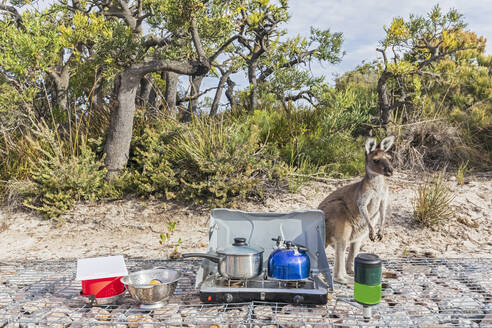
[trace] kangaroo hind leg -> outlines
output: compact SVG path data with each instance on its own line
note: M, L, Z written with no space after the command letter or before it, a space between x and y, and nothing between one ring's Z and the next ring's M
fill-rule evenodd
M349 275L354 273L354 260L358 253L359 253L361 245L361 241L358 240L351 243L350 246L349 252L346 263L346 271Z
M335 274L334 275L334 281L344 284L348 283L348 279L345 268L345 251L347 246L347 242L344 240L337 240L335 244L335 263L334 270Z

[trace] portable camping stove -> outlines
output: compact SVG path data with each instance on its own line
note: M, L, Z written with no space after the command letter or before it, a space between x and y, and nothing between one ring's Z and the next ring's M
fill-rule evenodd
M216 264L204 259L198 272L196 284L200 286L200 300L205 303L234 303L252 301L267 301L300 304L326 304L328 291L332 289L332 280L324 248L325 238L325 226L323 212L316 210L298 211L286 213L252 213L234 210L222 209L214 209L211 214L208 251L213 254L215 250L229 246L235 237L243 237L247 239L249 244L264 248L263 261L263 273L253 279L243 280L230 280L219 275ZM286 281L268 277L266 271L269 255L275 248L276 244L271 238L281 236L285 240L291 240L298 244L305 245L311 264L309 277L306 279Z

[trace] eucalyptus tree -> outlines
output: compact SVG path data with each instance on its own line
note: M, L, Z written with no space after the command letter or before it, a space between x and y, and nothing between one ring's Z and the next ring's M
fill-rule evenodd
M398 17L393 19L389 27L385 27L386 36L381 42L381 47L376 50L382 54L382 71L377 83L378 104L380 115L380 123L384 125L388 124L395 109L413 108L421 94L424 80L438 80L442 78L441 74L435 70L437 64L445 60L456 61L464 52L473 51L479 48L480 44L464 36L469 32L465 31L466 25L463 19L463 15L453 9L444 14L439 6L435 6L426 16L420 16L410 15L408 20Z
M37 58L31 55L37 50L35 45L39 39L27 34L24 20L22 15L18 12L17 8L8 4L0 4L0 11L1 16L0 25L0 64L0 121L2 132L6 129L14 129L23 123L26 113L34 113L34 98L38 92L37 73L42 70L41 64L46 67L45 62L39 63L40 58ZM32 25L35 31L34 35L40 34L39 26L33 19L26 21ZM24 13L24 17L31 16L35 14L28 13ZM30 41L30 44L25 44L26 39ZM42 53L45 49L44 47L40 49ZM27 28L32 29L29 25Z
M198 31L202 41L203 49L203 54L209 64L210 69L199 75L194 75L190 77L190 95L177 101L189 100L189 105L187 113L188 117L196 111L199 97L208 92L219 87L214 87L201 91L202 80L210 73L210 70L218 65L217 60L225 52L229 52L234 48L233 44L240 36L242 31L242 27L237 25L238 14L242 4L241 0L234 1L213 1L209 2L205 1L204 10L197 12Z
M258 65L261 58L270 51L272 43L287 33L280 25L287 22L289 18L288 9L288 0L279 0L278 3L268 0L261 0L257 1L246 1L240 9L241 17L239 25L242 29L240 38L238 40L241 46L236 52L243 58L246 64L247 74L249 85L249 101L248 106L250 113L257 107L258 101L258 89L257 76Z
M117 58L119 70L114 78L113 105L107 137L104 149L105 155L105 163L109 176L113 176L125 167L128 160L134 116L136 105L135 101L138 88L143 77L151 72L166 72L168 77L177 77L168 73L187 75L194 77L204 76L211 69L211 61L233 40L229 39L211 54L206 53L212 51L202 39L202 35L223 38L229 29L224 28L232 17L226 12L232 10L234 2L186 0L182 1L174 0L159 1L155 0L128 1L122 0L92 0L87 2L87 6L105 16L107 20L116 21L124 26L121 32L128 38ZM171 94L173 90L167 90L166 94Z
M0 9L7 13L0 23L2 32L0 36L0 54L1 72L12 84L17 86L19 92L22 92L20 86L29 86L46 90L47 80L51 76L55 86L55 91L51 98L51 104L58 106L63 116L67 109L67 92L70 75L70 69L73 53L68 54L68 60L64 59L66 52L66 40L62 39L57 28L60 18L48 11L40 12L32 10L25 10L21 15L14 6L2 5Z
M342 33L332 33L329 29L325 30L311 28L311 33L309 37L304 37L298 36L273 43L269 52L260 60L259 65L260 73L257 80L262 90L268 93L272 93L288 113L290 112L290 103L300 100L306 101L313 106L317 106L322 95L319 91L325 83L324 76L314 76L311 71L309 66L315 61L332 64L339 63L343 54L341 47L343 40Z
M37 90L35 98L31 97L31 107L35 109L36 115L45 119L52 124L66 126L68 134L72 137L71 121L75 119L81 119L86 116L81 113L75 113L78 107L83 107L89 97L93 70L103 63L107 71L111 71L107 56L102 56L118 37L111 25L106 22L103 16L93 12L84 12L80 3L76 0L72 0L62 3L53 3L40 12L29 7L20 13L8 15L0 22L3 32L0 36L0 71L9 78L10 86L15 87L21 96L24 90ZM10 6L9 14L15 10L15 6ZM12 25L12 18L16 20Z
M264 0L249 2L242 7L240 24L242 31L237 52L245 62L249 84L249 98L248 107L251 112L258 106L258 94L260 89L268 89L278 96L280 101L285 105L285 101L298 100L302 98L308 99L310 86L319 83L322 79L313 78L307 70L298 69L299 65L308 64L315 60L334 64L340 61L342 55L341 46L343 38L341 33L332 33L328 30L322 30L311 27L311 34L308 38L298 37L284 39L286 32L284 25L288 23L289 17L287 0L281 0L277 2ZM298 90L299 94L287 94L289 89Z

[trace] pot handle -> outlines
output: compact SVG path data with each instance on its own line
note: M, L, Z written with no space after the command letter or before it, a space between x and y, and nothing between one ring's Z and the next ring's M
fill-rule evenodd
M202 253L186 253L181 255L183 258L196 257L200 257L205 258L215 263L219 263L221 257L214 255Z

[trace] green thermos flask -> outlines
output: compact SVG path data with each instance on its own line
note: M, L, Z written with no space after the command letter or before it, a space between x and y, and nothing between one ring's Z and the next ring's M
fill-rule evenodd
M381 296L382 286L381 282L382 268L382 261L376 254L366 253L359 253L354 261L354 299L359 303L363 305L364 313L364 317L371 317L371 312L369 306L378 304L381 300Z

